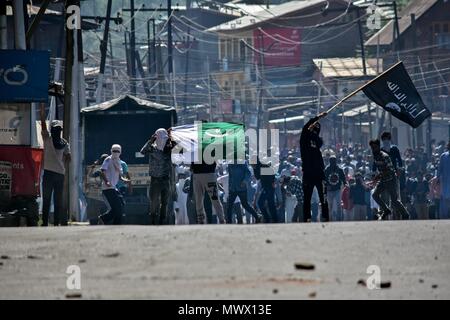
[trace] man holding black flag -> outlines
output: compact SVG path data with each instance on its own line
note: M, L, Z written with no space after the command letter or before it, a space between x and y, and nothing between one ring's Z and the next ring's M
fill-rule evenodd
M325 168L324 163L320 149L323 144L322 138L319 135L321 126L318 121L328 114L324 112L309 120L304 126L301 133L300 142L300 149L303 173L303 185L304 201L303 205L304 213L304 222L311 222L311 198L315 186L317 189L321 205L322 214L321 221L328 221L329 219L328 204L326 200L326 193L324 169Z
M362 90L367 97L389 112L395 117L415 128L421 125L431 114L424 104L405 68L402 62L398 62L380 75L376 77L341 99L332 107L326 112L320 114L316 117L311 119L303 128L300 140L300 145L304 178L303 181L304 194L305 198L304 203L304 221L310 220L311 214L310 210L311 202L311 195L314 187L317 187L322 207L322 218L328 221L328 214L327 205L324 198L324 189L323 185L324 175L324 165L320 149L322 145L322 141L319 136L320 128L319 119L325 116L336 108L341 104ZM394 176L393 180L397 180L390 156L381 150L381 146L379 140L371 142L371 146L375 155L378 157L378 169L382 169L383 175L379 177L385 180L390 176L392 171ZM391 192L391 196L394 206L400 208L401 214L403 218L409 217L406 210L398 199L393 200L393 195L398 193L396 188ZM389 213L385 204L384 206L385 211Z

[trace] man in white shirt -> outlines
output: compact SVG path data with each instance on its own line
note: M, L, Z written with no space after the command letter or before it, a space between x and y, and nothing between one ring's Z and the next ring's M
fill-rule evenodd
M51 200L53 193L54 205L54 226L63 225L67 225L67 217L63 213L63 193L65 170L65 163L70 160L70 150L69 143L61 137L62 131L62 125L61 121L55 120L51 122L50 133L48 132L45 117L45 104L41 104L40 113L43 144L44 146L44 162L43 166L44 170L42 185L43 192L42 196L43 200L42 215L42 226L48 226Z
M123 202L121 198L121 195L117 189L116 186L120 179L123 172L120 158L121 150L121 146L115 143L111 148L111 155L105 159L101 167L102 189L102 193L108 202L110 209L104 214L99 217L99 224L111 224L117 225L121 224L123 207Z

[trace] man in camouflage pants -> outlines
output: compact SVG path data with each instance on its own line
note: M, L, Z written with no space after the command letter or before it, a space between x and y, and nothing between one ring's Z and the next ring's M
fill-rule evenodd
M380 141L377 139L369 142L373 154L375 167L379 173L378 174L375 179L377 182L373 196L373 198L381 208L382 212L379 216L379 220L384 220L393 213L388 207L386 203L390 199L393 209L401 214L402 219L409 219L409 214L404 206L398 197L397 180L396 173L389 154L381 150ZM388 194L388 198L386 202L381 195L384 193Z

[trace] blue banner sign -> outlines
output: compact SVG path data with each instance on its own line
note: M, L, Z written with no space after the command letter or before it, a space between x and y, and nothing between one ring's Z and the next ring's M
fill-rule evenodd
M47 102L48 98L49 70L49 51L27 50L0 50L0 102Z

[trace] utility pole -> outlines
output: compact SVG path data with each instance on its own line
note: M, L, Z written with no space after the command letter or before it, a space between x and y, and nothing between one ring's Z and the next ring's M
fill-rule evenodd
M24 17L23 4L24 6L23 0L13 0L12 3L13 7L14 23L14 32L15 48L19 50L26 50L25 31Z
M148 71L149 75L155 74L157 72L154 72L156 64L155 43L155 20L156 19L152 18L147 20L147 54L148 59L147 60ZM150 22L152 22L152 40L150 40Z
M130 45L130 66L131 70L130 87L132 95L136 96L137 92L136 91L136 81L135 83L136 75L136 66L135 49L136 51L135 44L135 24L134 15L135 13L134 0L130 0L131 18L131 24Z
M361 50L361 54L363 70L364 77L367 77L367 73L366 58L364 42L364 37L362 29L362 25L361 22L359 9L357 9L358 26L360 42ZM372 130L371 111L371 103L367 98L367 110L368 114L369 134L369 138L372 139L372 134L373 134ZM361 127L362 129L362 125L361 123Z
M14 21L14 37L15 49L20 50L27 50L26 42L25 25L25 13L24 9L27 8L23 0L13 0L12 3L13 7ZM31 115L30 119L31 125L31 135L30 137L32 146L37 146L36 123L36 103L30 103Z
M398 19L398 14L396 1L395 0L393 1L394 17L394 24L393 31L394 33L393 38L393 42L395 50L397 54L397 62L400 61L400 56L399 52L402 48L400 35ZM389 118L389 125L391 133L392 133L393 129L394 129L392 123L392 115L390 112L388 116ZM397 135L395 138L394 136L394 141L396 141L396 143L398 139ZM397 129L396 132L398 132Z
M187 111L187 94L188 82L189 62L190 42L190 25L188 25L187 28L186 50L185 57L186 57L185 62L185 73L184 82L185 80L184 87L183 114L186 115ZM189 0L187 1L186 2L186 7L187 11L186 13L189 17L191 1Z
M57 117L57 106L56 97L52 95L51 99L49 111L47 118L47 120L52 121L56 119ZM61 65L62 59L60 58L56 58L55 63L54 78L52 79L56 82L59 82L60 78L61 69Z
M423 139L422 128L420 127L419 126L418 130L412 128L413 148L415 148L422 143L423 143ZM417 48L417 31L415 15L414 13L410 14L411 24L411 29L413 37L412 39L413 43L413 48ZM417 65L414 72L415 74L419 74L421 71ZM420 58L418 62L420 63ZM417 133L417 138L416 136Z
M259 56L259 66L258 70L259 76L259 98L257 112L257 131L258 143L259 141L260 118L260 113L263 112L263 100L264 96L263 89L263 73L264 55L263 57L264 51L263 38L262 34L258 34L259 48L260 49Z
M97 85L96 99L96 103L100 103L101 101L102 94L103 88L103 83L105 68L105 64L106 60L107 50L109 31L110 20L111 12L112 0L108 0L107 7L105 26L103 37L103 41L102 39L100 46L101 56L100 68L98 76Z
M0 0L0 49L7 49L8 47L7 26L6 5L6 0Z
M322 97L321 98L322 92L322 65L323 65L322 61L320 61L320 65L319 84L317 87L317 114L321 113L320 112L320 105L321 101L320 101Z
M172 5L171 0L167 0L167 8L142 8L138 11L144 12L163 11L167 13L168 17L167 25L168 35L168 60L169 81L172 85L173 75L172 77L173 69L173 61L172 33L172 21L171 16L174 11L178 11L180 9L172 9ZM135 51L135 41L134 32L135 28L134 15L135 9L134 4L134 0L130 0L130 8L124 8L123 10L124 12L129 11L131 12L131 26L132 34L130 38L130 42L131 54L130 59L132 63L131 68L132 77L134 78L135 74L135 57L134 59ZM161 60L155 64L161 63L159 73L157 70L157 74L160 75L164 72L162 64L162 59L157 57L161 55L161 46L156 51L157 56L155 60ZM160 93L162 91L161 87L163 87L160 81L158 85ZM133 85L132 90L136 91L135 85ZM167 92L165 85L163 91ZM158 75L159 81L163 80L159 76ZM176 102L172 95L173 102ZM133 69L134 71L134 77L133 74ZM155 34L154 37L155 40Z
M173 51L172 44L172 5L171 0L167 0L167 8L168 20L167 24L168 36L168 65L169 63L168 67L169 77L173 72L173 54L172 49Z
M210 122L214 121L213 120L212 107L212 103L211 86L211 82L210 67L209 56L207 56L207 61L206 59L207 67L208 84L208 88L209 106L209 114Z
M71 132L70 127L72 106L74 102L73 97L77 91L73 90L74 72L74 64L76 52L75 51L75 35L74 31L68 28L65 22L66 44L65 71L64 95L63 136L67 141L70 141L70 134ZM63 205L63 211L65 214L63 217L63 223L66 223L68 216L68 209L70 201L69 177L70 173L69 166L70 165L66 164L66 171L64 184ZM69 18L68 8L72 5L76 5L77 0L66 0L65 7L66 16L64 21L66 22Z
M127 35L128 31L126 30L124 33L124 37L125 53L127 69L127 74L130 78L131 74L130 59L130 54L128 44Z
M112 43L111 38L109 38L110 54L110 65L112 81L113 92L113 96L116 97L116 80L115 82L116 71L114 67L114 60Z
M189 56L190 38L189 34L190 30L190 28L188 28L188 35L186 40L185 65L184 85L184 92L183 109L183 113L186 114L187 102L188 81L189 63Z
M144 89L145 92L148 99L150 99L150 90L147 81L143 78L145 78L145 74L144 69L141 62L139 52L136 52L136 58L137 68L138 68Z
M378 108L377 111L377 120L379 121L378 128L378 132L377 136L379 136L381 135L385 120L385 115L386 113L384 109L381 112L381 116L379 119L378 114ZM380 53L380 38L378 34L377 39L377 49L376 54L377 64L376 75L378 76L380 72L380 63L379 59Z

